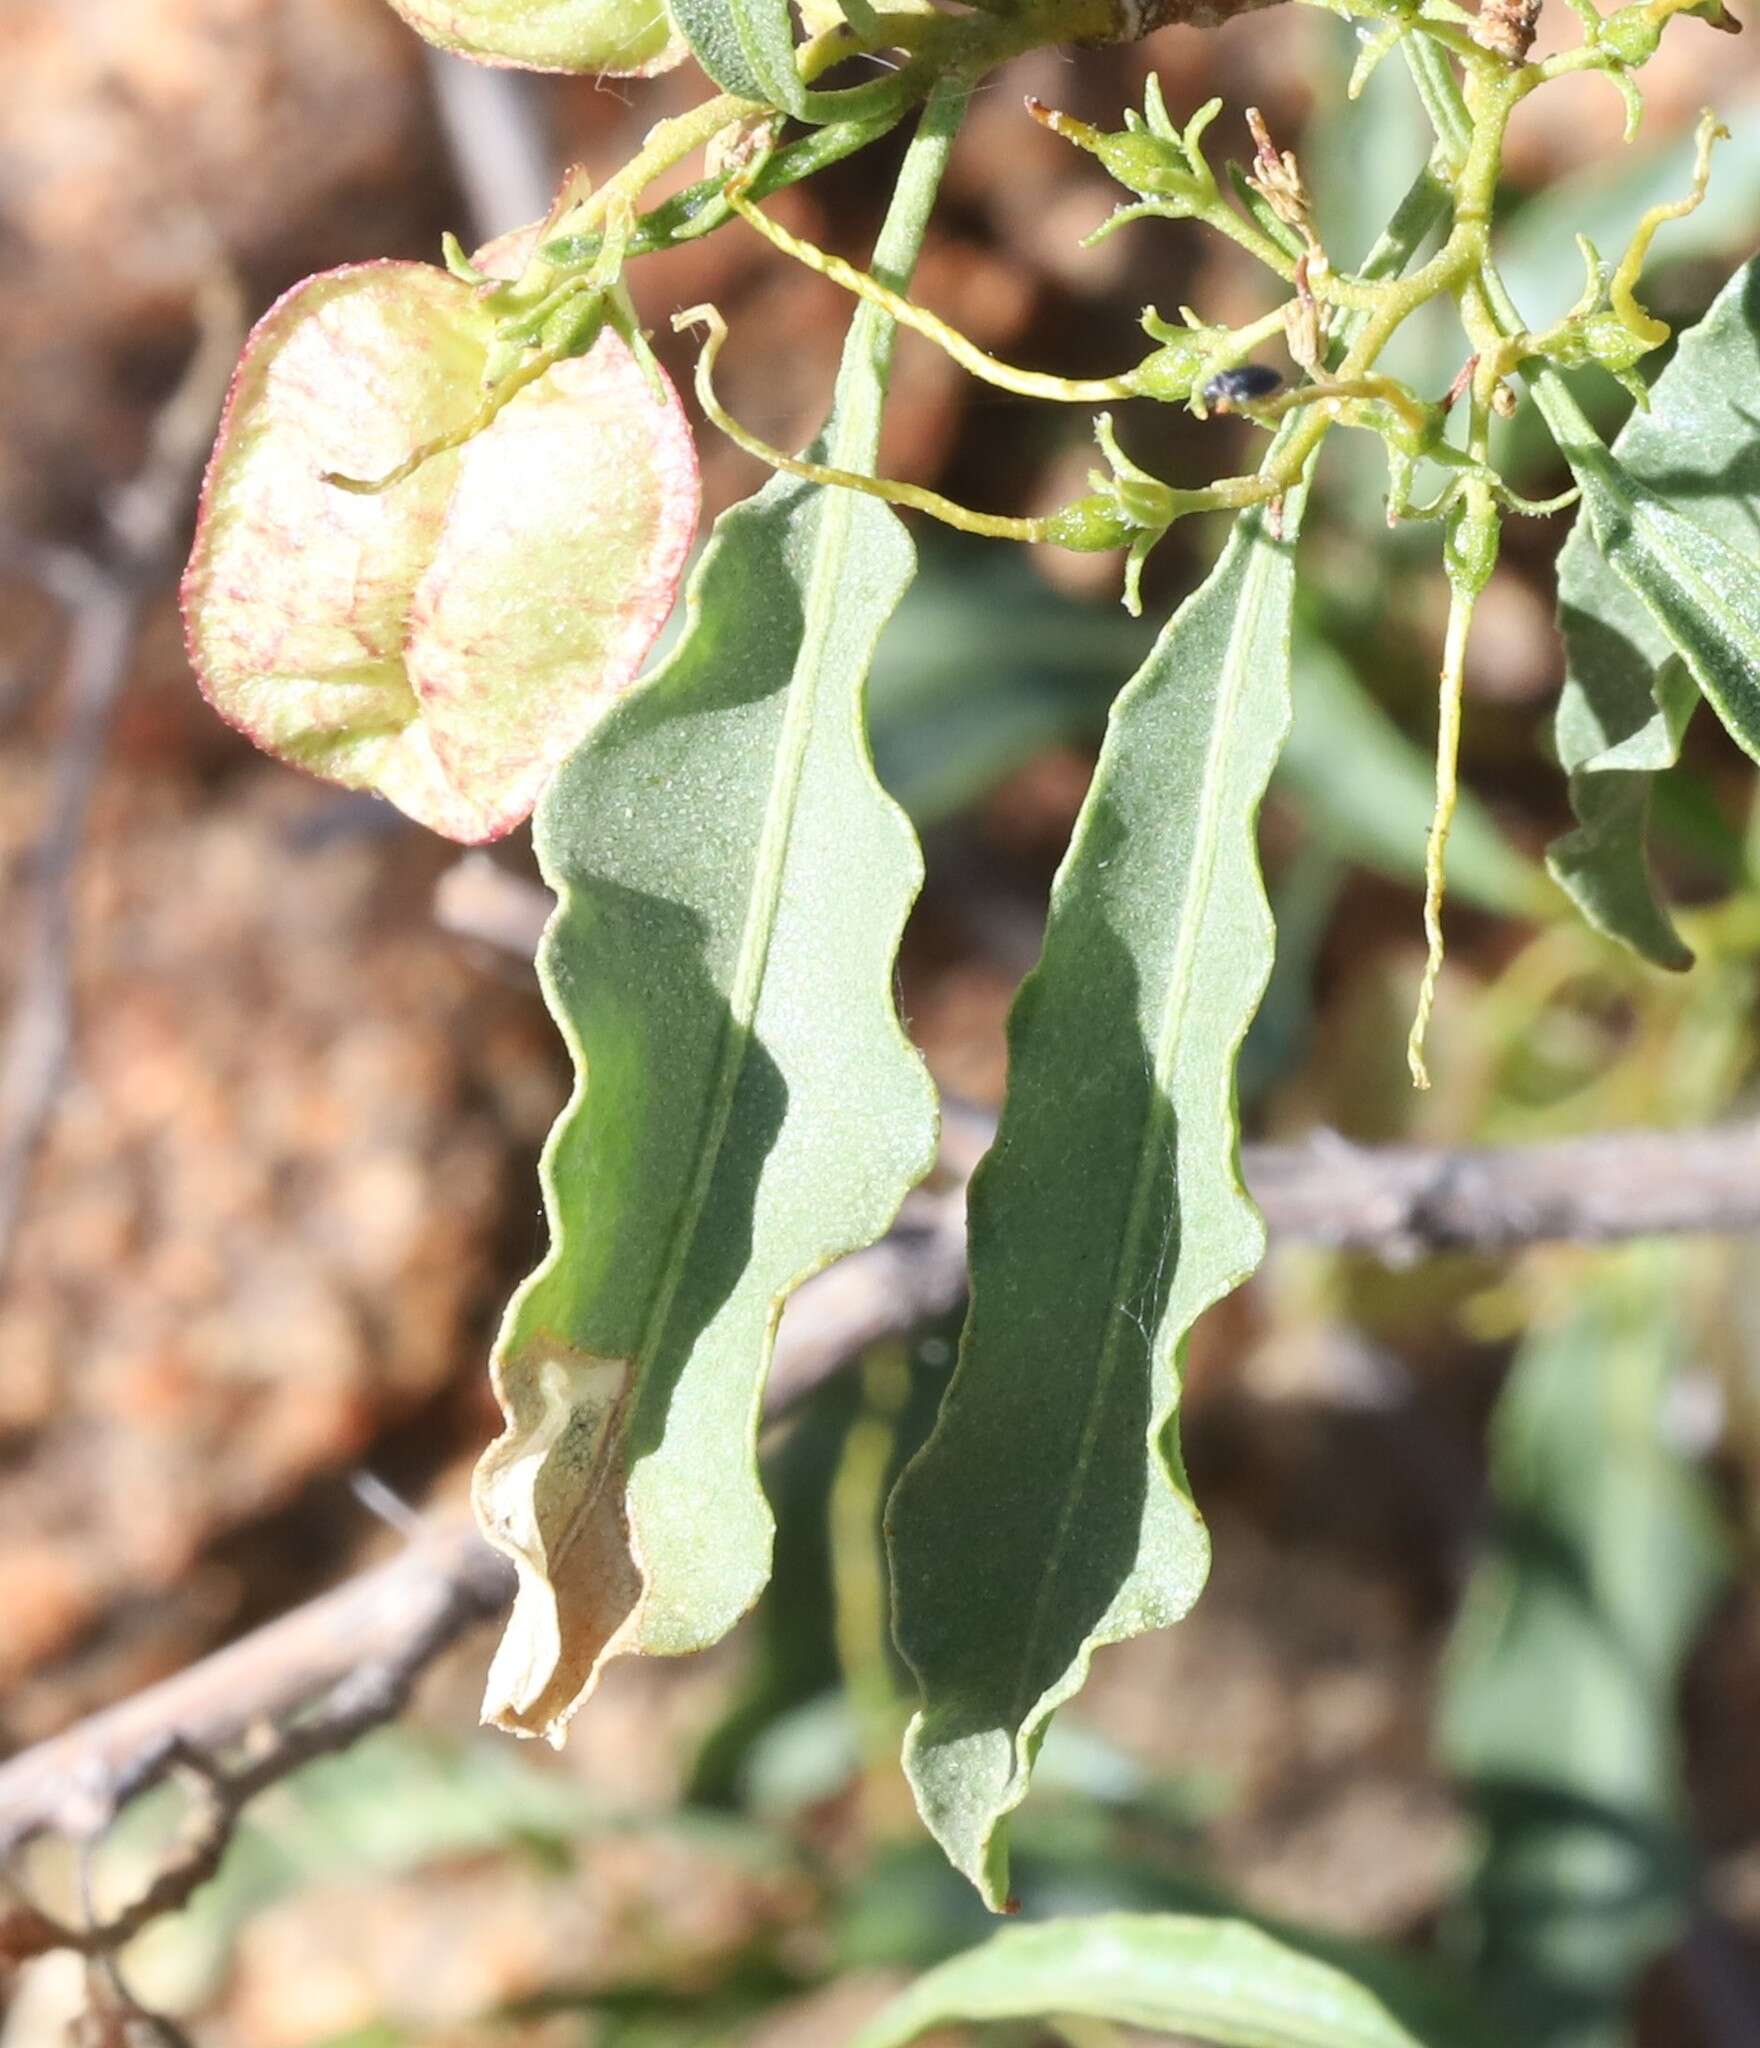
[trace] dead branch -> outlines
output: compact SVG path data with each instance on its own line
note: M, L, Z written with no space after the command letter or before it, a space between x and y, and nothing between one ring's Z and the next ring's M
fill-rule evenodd
M0 1917L0 1949L112 1943L186 1898L216 1865L244 1804L264 1787L398 1712L419 1673L471 1623L499 1612L512 1591L508 1569L465 1527L444 1527L423 1537L395 1561L323 1596L165 1682L0 1766L0 1855L48 1829L90 1838L140 1789L175 1770L198 1777L197 1831L143 1900L89 1936L20 1914ZM1760 1228L1760 1127L1740 1125L1700 1132L1634 1132L1503 1149L1359 1148L1327 1135L1297 1147L1251 1147L1245 1168L1277 1241L1355 1250L1398 1261L1446 1250L1497 1251L1550 1239L1595 1242L1679 1232L1743 1233ZM952 1311L964 1292L963 1182L992 1128L977 1112L950 1115L942 1183L914 1194L889 1237L818 1275L798 1292L783 1323L765 1405L776 1418L870 1342ZM242 1741L245 1759L227 1770L214 1757Z
M1392 1265L1451 1250L1490 1255L1541 1242L1601 1243L1680 1234L1740 1235L1760 1230L1760 1123L1741 1122L1702 1130L1631 1130L1499 1148L1360 1147L1325 1132L1298 1146L1249 1146L1242 1157L1246 1179L1276 1242L1299 1242L1371 1254Z
M84 1840L104 1831L124 1805L154 1784L189 1767L212 1779L215 1758L234 1746L245 1751L231 1782L249 1785L248 1798L301 1761L339 1747L399 1710L414 1680L473 1623L496 1614L511 1595L511 1570L460 1522L433 1527L387 1564L359 1575L167 1679L0 1765L0 1855L51 1829ZM296 1717L322 1702L303 1723Z
M91 1840L141 1791L175 1774L195 1793L187 1838L142 1899L91 1931L61 1925L28 1904L0 1913L0 1961L63 1945L88 1953L111 1952L148 1921L181 1905L214 1872L248 1801L316 1755L332 1753L401 1711L413 1682L468 1626L499 1613L512 1597L512 1571L467 1525L445 1524L426 1532L395 1560L328 1592L154 1687L0 1765L0 1858L47 1831ZM963 1179L955 1173L946 1185L917 1191L886 1241L817 1275L799 1290L779 1334L765 1414L774 1419L874 1339L922 1323L956 1305L963 1290ZM244 1755L227 1765L224 1753L240 1747Z

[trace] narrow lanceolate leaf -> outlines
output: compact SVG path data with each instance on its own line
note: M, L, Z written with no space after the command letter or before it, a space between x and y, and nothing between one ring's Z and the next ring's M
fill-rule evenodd
M664 0L390 0L395 9L430 43L481 62L537 70L621 76L650 76L681 62L686 50Z
M669 387L649 380L619 337L606 331L588 355L557 364L513 398L484 430L375 495L341 489L329 473L371 480L395 471L415 449L460 431L479 410L492 328L472 288L435 267L392 261L332 271L299 285L266 314L249 339L219 428L182 593L191 661L214 708L270 753L348 787L374 790L432 829L465 842L499 837L527 816L548 776L634 678L672 608L699 512L697 465L683 411Z
M726 91L799 115L808 111L808 96L797 71L790 0L672 0L672 11L692 53L707 74Z
M1751 397L1760 384L1760 264L1751 263L1733 278L1654 386L1650 411L1633 414L1611 455L1634 490L1666 499L1672 525L1702 529L1738 557L1734 570L1701 569L1728 620L1708 633L1691 618L1691 586L1671 592L1668 531L1652 534L1661 559L1651 564L1636 524L1609 496L1594 464L1584 484L1590 517L1579 521L1559 558L1559 599L1568 668L1555 731L1580 827L1550 849L1549 866L1592 923L1659 965L1683 969L1692 959L1656 896L1644 847L1654 774L1673 765L1701 686L1747 751L1760 751L1760 640L1754 594L1760 560L1760 426ZM1612 522L1613 541L1600 543L1598 522ZM1644 594L1660 582L1661 604ZM1718 667L1720 633L1729 640Z
M863 726L862 684L879 632L909 581L914 556L897 517L873 499L781 477L720 522L690 588L688 625L672 657L560 774L537 820L537 851L561 903L540 957L544 987L581 1073L543 1164L552 1250L509 1310L495 1365L509 1426L479 1467L477 1502L488 1535L519 1567L518 1602L490 1676L487 1713L507 1727L557 1736L612 1654L685 1652L715 1641L751 1605L768 1574L772 1523L753 1463L757 1407L783 1300L804 1275L881 1232L934 1155L933 1093L893 1009L892 960L921 866L908 824L874 779ZM890 339L889 322L865 307L853 321L824 459L846 469L872 463ZM909 271L953 127L951 106L933 103L908 159L875 262L894 277Z
M1526 1340L1502 1394L1492 1427L1493 1544L1474 1575L1445 1673L1440 1706L1440 1751L1465 1784L1483 1823L1483 1859L1473 1885L1474 1977L1494 2003L1502 2037L1535 2048L1621 2048L1630 2039L1630 2000L1638 1975L1681 1932L1697 1890L1678 1736L1678 1691L1684 1662L1728 1574L1714 1498L1702 1474L1668 1441L1671 1395L1690 1360L1681 1306L1689 1285L1679 1250L1649 1245L1603 1256L1575 1293L1571 1315Z
M1203 588L1184 604L1116 704L1091 789L1054 889L1042 960L1023 987L1009 1025L1009 1090L996 1144L975 1180L971 1203L972 1307L958 1365L934 1435L902 1478L889 1515L899 1644L920 1679L924 1701L907 1737L906 1762L926 1823L994 1906L1007 1898L1005 1817L1020 1801L1050 1714L1081 1685L1095 1647L1178 1620L1194 1601L1207 1571L1207 1535L1188 1491L1175 1436L1179 1345L1199 1312L1250 1273L1262 1250L1262 1228L1240 1185L1236 1162L1234 1059L1271 967L1272 933L1255 855L1254 815L1287 724L1293 570L1289 551L1247 515Z
M927 1973L860 2029L849 2048L901 2048L926 2032L964 2022L1022 2020L1048 2016L1090 2017L1226 2048L1420 2048L1420 2043L1373 1994L1340 1972L1241 1922L1176 1915L1094 1915L1011 1929Z

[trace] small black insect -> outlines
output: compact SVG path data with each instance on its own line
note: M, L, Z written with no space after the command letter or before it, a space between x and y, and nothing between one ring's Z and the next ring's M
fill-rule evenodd
M1266 398L1279 389L1283 381L1281 374L1269 365L1247 364L1216 373L1203 387L1203 399L1213 412L1227 413L1238 406Z

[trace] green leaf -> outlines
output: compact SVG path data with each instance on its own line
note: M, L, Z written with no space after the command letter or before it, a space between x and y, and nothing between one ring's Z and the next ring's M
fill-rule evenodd
M1553 371L1536 376L1536 394L1546 391L1555 403L1551 423L1580 487L1593 538L1607 561L1661 628L1700 690L1740 747L1760 760L1760 557L1746 555L1688 517L1631 473L1591 431Z
M1732 277L1702 324L1683 341L1648 414L1635 417L1612 452L1595 435L1555 369L1536 368L1533 393L1578 482L1592 537L1608 563L1642 604L1739 745L1760 760L1760 550L1753 546L1756 493L1760 488L1760 456L1751 414L1751 380L1760 355L1760 263L1753 263ZM1721 528L1732 528L1737 546L1722 538Z
M700 66L722 89L802 117L808 112L809 95L800 78L796 64L792 14L788 0L672 0L672 12Z
M663 0L390 0L399 14L428 41L439 47L484 62L536 70L618 76L650 76L673 67L682 60L686 50Z
M1479 1975L1512 2037L1534 2048L1608 2048L1626 2038L1621 2016L1638 1972L1679 1933L1694 1886L1675 1717L1682 1664L1728 1571L1708 1485L1666 1437L1671 1394L1687 1361L1682 1335L1683 1253L1652 1245L1601 1257L1574 1292L1568 1319L1529 1338L1514 1364L1493 1421L1491 1485L1498 1526L1493 1550L1475 1573L1445 1670L1440 1719L1442 1757L1469 1785L1486 1833L1484 1857L1474 1887Z
M1245 1923L1189 1916L1112 1914L1064 1920L1007 1930L923 1976L858 2031L849 2048L899 2048L933 2028L964 2021L995 2021L1059 2015L1093 2017L1229 2048L1421 2048L1376 1997L1336 1969L1308 1957Z
M1578 528L1560 559L1561 596L1568 586L1572 601L1561 613L1569 664L1554 727L1560 760L1569 772L1570 801L1579 825L1548 847L1547 868L1593 927L1660 967L1684 971L1694 960L1656 893L1646 848L1655 776L1676 765L1684 732L1699 701L1697 688L1679 657L1665 654L1660 668L1652 669L1619 625L1650 627L1641 607Z
M493 326L472 288L430 265L387 261L332 271L301 283L262 318L245 347L216 441L182 593L190 654L203 690L219 713L270 753L348 787L374 790L435 831L466 841L500 837L527 816L550 773L633 680L671 610L700 509L695 454L677 395L646 376L623 341L607 331L587 355L558 363L516 395L483 430L377 495L357 495L324 480L329 471L370 478L392 472L415 448L462 429L477 413Z
M559 775L537 822L537 851L561 904L541 956L542 982L582 1074L544 1158L552 1250L509 1309L495 1364L509 1428L479 1468L478 1505L488 1533L519 1567L517 1606L490 1676L488 1713L508 1727L557 1735L614 1653L681 1653L714 1642L753 1603L769 1570L772 1522L752 1461L761 1385L784 1298L813 1269L880 1234L935 1154L933 1091L892 1004L893 953L922 869L909 826L875 781L862 722L862 683L880 631L911 576L913 553L896 515L873 499L780 477L720 521L691 586L687 629L670 659ZM872 464L890 350L891 322L867 306L853 320L823 459L847 469ZM958 115L952 95L932 101L902 173L875 265L901 281L916 251Z
M899 1645L921 1681L924 1703L907 1736L906 1763L927 1825L994 1906L1007 1896L1004 1818L1021 1800L1050 1714L1081 1685L1095 1647L1180 1619L1207 1573L1208 1539L1187 1487L1175 1436L1179 1344L1199 1312L1250 1273L1262 1250L1262 1228L1237 1178L1234 1058L1270 971L1272 936L1254 848L1254 816L1287 722L1292 555L1247 515L1206 584L1183 605L1115 706L1098 766L1054 891L1043 953L1009 1020L1010 1087L995 1146L977 1174L971 1200L972 1306L955 1374L933 1437L903 1477L889 1513Z
M1050 1715L1081 1686L1095 1648L1180 1618L1207 1572L1208 1540L1184 1479L1174 1423L1182 1339L1197 1314L1253 1270L1264 1232L1239 1183L1235 1059L1271 967L1271 928L1255 856L1255 815L1288 721L1294 533L1303 492L1289 493L1277 542L1258 511L1242 517L1205 585L1183 605L1114 706L1105 744L1052 899L1043 953L1010 1017L1010 1087L996 1142L975 1178L971 1202L972 1304L959 1361L934 1434L902 1478L889 1511L897 1638L924 1698L906 1738L906 1763L921 1812L945 1850L993 1905L1007 1898L1006 1818L1021 1802ZM1363 263L1363 276L1396 275L1447 207L1445 181L1428 165Z
M1653 777L1673 765L1700 687L1746 751L1760 756L1760 429L1751 398L1760 381L1760 263L1751 263L1730 280L1702 322L1682 338L1676 355L1653 387L1651 409L1633 415L1611 450L1612 484L1592 451L1583 480L1589 520L1579 520L1560 557L1559 596L1568 667L1555 733L1580 828L1553 846L1548 864L1592 924L1662 967L1685 968L1693 959L1656 896L1644 851ZM1697 616L1709 596L1713 615Z

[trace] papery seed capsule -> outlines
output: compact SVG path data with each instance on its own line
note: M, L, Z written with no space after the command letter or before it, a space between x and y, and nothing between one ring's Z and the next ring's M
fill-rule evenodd
M1283 381L1281 373L1268 365L1247 364L1217 372L1204 386L1203 395L1206 404L1213 412L1226 413L1238 406L1267 398L1279 389Z

